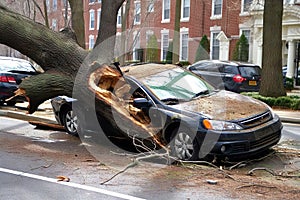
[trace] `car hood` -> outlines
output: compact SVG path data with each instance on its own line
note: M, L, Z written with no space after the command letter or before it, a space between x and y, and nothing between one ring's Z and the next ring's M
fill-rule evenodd
M223 90L215 93L211 95L207 96L200 97L188 102L183 102L179 104L172 106L177 109L192 112L196 112L206 116L211 119L220 120L235 120L247 118L255 115L260 114L268 110L268 107L262 102L252 98L239 94Z

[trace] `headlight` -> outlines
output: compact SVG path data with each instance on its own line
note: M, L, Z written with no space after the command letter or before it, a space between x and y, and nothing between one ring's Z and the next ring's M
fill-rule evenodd
M224 121L214 120L204 119L203 122L204 127L209 130L217 130L221 131L228 130L241 130L242 128L242 127L235 123Z

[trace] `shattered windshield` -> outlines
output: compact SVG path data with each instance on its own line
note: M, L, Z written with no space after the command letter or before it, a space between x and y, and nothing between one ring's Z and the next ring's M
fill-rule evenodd
M143 78L142 82L149 88L156 97L162 101L167 101L171 99L182 100L187 101L202 95L209 94L213 88L204 81L198 77L194 75L189 72L179 68L174 68Z

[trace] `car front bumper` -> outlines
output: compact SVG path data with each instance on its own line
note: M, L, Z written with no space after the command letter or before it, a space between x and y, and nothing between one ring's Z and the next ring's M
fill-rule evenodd
M206 136L201 138L197 137L200 149L199 153L199 157L202 158L206 155L211 155L219 157L237 157L255 155L261 152L265 151L271 147L277 144L281 138L282 124L278 116L275 116L273 119L265 123L255 127L238 131L222 131L207 131ZM211 135L207 138L214 138L215 142L205 138L209 134Z

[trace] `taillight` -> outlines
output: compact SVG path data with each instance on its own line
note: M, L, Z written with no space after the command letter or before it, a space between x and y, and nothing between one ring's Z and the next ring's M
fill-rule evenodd
M245 78L238 74L239 75L235 75L233 78L234 81L238 83L240 83L246 80L246 78Z
M16 83L16 81L14 77L8 76L0 76L0 82L15 83Z

